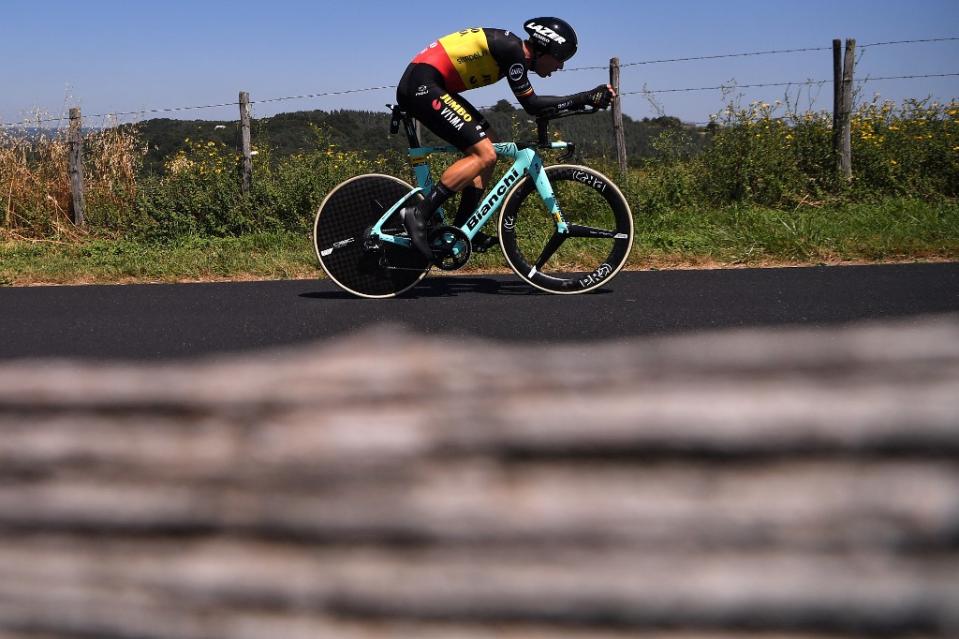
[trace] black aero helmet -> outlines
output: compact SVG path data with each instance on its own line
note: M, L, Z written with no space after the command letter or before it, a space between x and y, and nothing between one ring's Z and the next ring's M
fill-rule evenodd
M529 40L537 51L550 54L564 62L572 57L576 52L578 43L576 34L572 27L564 20L553 17L543 17L529 20L524 24L524 28L530 36Z

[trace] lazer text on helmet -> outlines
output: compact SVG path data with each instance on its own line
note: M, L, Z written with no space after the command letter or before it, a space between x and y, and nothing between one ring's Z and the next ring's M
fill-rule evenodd
M553 30L547 27L531 22L526 26L530 29L560 44L564 44L567 40L558 34Z

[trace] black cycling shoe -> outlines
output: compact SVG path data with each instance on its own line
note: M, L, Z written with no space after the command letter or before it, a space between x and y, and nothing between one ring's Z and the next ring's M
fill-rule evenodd
M434 256L429 244L427 237L427 228L426 215L416 207L405 207L400 213L403 224L410 237L413 247L431 262L434 262Z
M498 241L498 237L488 235L481 231L474 236L471 244L473 252L480 253L484 253L497 245Z

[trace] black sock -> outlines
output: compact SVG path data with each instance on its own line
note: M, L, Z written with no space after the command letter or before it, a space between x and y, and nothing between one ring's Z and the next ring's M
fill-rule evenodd
M437 209L448 199L455 193L439 181L431 192L426 195L424 199L418 206L419 211L425 213L425 219L430 219Z
M483 190L471 185L469 185L461 192L458 210L453 225L459 227L463 226L472 214L479 202L483 194Z

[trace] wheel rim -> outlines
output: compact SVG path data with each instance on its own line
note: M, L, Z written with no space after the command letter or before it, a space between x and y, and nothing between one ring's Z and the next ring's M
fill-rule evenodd
M518 275L534 286L552 293L580 293L595 289L608 282L624 266L632 244L633 229L630 209L618 188L603 175L585 167L562 165L546 169L561 209L568 224L580 235L585 228L602 230L615 234L615 238L568 237L551 253L548 247L555 233L555 222L536 193L534 183L527 176L508 197L500 217L501 244L510 265ZM537 264L548 252L550 256L543 266Z

